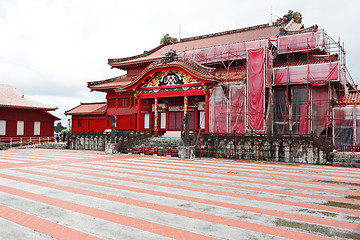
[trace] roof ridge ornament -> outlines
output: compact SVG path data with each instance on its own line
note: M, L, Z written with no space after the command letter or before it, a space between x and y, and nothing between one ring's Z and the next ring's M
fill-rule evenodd
M291 21L293 19L295 23L296 23L300 24L302 21L302 16L300 12L294 12L293 10L289 10L287 14L285 14L282 18L278 18L276 22L278 24L285 24L285 25Z
M161 45L166 45L173 44L178 42L178 39L177 38L173 38L168 35L170 34L165 34L167 35L164 35L160 42Z
M171 49L166 53L165 54L165 55L162 60L162 63L165 64L170 63L176 60L178 55L177 56L176 50L172 49Z

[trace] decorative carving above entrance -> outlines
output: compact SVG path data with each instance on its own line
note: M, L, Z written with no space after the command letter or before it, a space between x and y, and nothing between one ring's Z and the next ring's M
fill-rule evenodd
M200 83L200 82L189 75L183 72L181 72L177 70L172 70L165 74L164 72L159 72L154 74L154 75L151 79L148 84L143 85L143 89L145 87L159 87L164 86L181 85L193 83Z
M138 92L141 94L146 94L157 93L170 92L175 92L184 91L182 87L177 87L179 88L170 88L156 89L156 92L152 89L142 90ZM202 86L192 86L188 89L189 91L196 90L201 90L203 89Z

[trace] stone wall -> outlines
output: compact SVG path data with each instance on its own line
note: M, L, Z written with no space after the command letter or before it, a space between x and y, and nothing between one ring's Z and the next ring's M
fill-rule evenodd
M332 165L334 166L349 167L355 167L359 168L360 166L360 153L356 152L336 152L332 154L333 156L333 161Z
M110 136L108 135L94 135L92 136L77 136L71 139L71 140L68 147L71 149L80 150L88 150L101 151L105 151L105 148L106 144L110 143Z
M242 159L281 162L312 164L325 164L331 161L332 155L321 146L315 143L310 139L288 139L284 138L266 139L257 139L253 137L235 139L230 137L218 138L213 136L210 138L202 137L196 148L197 151L196 156L209 157L227 158L234 159ZM110 143L110 135L80 135L72 139L69 144L69 149L104 151L107 144ZM134 147L165 148L169 148L178 149L182 142L182 139L149 138L151 139L144 139L125 145ZM115 143L119 142L116 136ZM191 144L195 144L194 138ZM198 153L199 149L201 149L201 153Z
M197 153L197 155L212 157L227 158L232 158L241 159L282 162L311 164L325 164L330 160L330 154L326 152L322 146L318 146L312 142L300 140L300 141L281 139L273 140L240 139L236 141L233 139L209 139L203 138L198 149L201 149L201 153Z

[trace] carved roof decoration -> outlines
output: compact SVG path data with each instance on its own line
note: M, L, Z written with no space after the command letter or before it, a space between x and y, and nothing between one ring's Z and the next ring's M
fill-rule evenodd
M164 59L170 56L163 57L165 58L161 60L155 61L148 66L139 74L135 77L133 77L131 83L127 85L123 86L118 86L120 87L114 91L121 91L130 89L135 86L136 87L146 75L151 75L161 70L166 70L165 72L172 71L169 69L175 68L184 70L193 76L201 81L202 80L207 82L214 83L222 82L222 79L216 76L215 75L215 68L206 67L188 58L178 57L172 54L172 59L170 62Z
M167 45L169 44L173 44L177 42L178 42L177 38L173 38L168 35L170 34L166 34L161 40L160 42L161 46L163 44Z
M281 24L287 24L292 20L294 20L295 23L301 24L302 20L302 14L299 12L294 12L293 10L289 10L287 14L286 14L281 18L277 19L276 23Z

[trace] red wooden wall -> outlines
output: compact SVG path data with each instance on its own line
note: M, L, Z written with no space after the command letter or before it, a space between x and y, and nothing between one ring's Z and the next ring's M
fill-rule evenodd
M33 109L4 108L0 108L0 120L6 120L6 135L1 137L54 137L54 127L55 117L45 111ZM17 135L17 121L24 121L24 135ZM40 135L34 135L34 122L40 121Z

